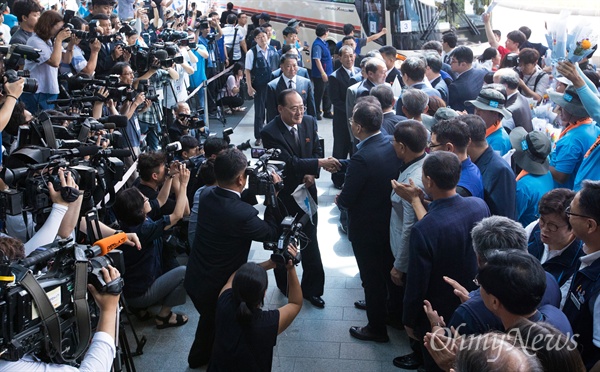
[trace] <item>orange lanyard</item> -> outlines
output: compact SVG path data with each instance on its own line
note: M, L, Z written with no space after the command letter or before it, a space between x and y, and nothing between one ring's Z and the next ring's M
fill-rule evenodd
M590 147L584 156L584 158L587 158L600 144L600 135L599 135L596 140L594 144Z
M518 181L524 177L529 174L526 170L521 170L521 171L517 177L516 176L516 181Z
M499 120L498 122L486 129L486 138L497 131L502 128L501 123Z
M588 117L589 118L585 118L578 121L573 124L568 125L561 133L559 137L560 140L565 134L566 136L567 132L583 125L592 123L592 119Z

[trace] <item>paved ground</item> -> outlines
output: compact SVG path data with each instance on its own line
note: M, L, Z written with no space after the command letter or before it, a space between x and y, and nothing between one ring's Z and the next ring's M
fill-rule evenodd
M410 352L406 332L387 327L391 342L383 344L355 340L349 334L350 325L366 325L366 312L353 308L354 301L364 298L357 267L350 243L337 226L339 212L333 201L338 190L332 187L329 173L323 171L317 182L319 198L319 222L318 237L326 278L324 298L326 305L324 309L316 308L306 301L299 315L291 326L278 337L277 345L274 350L273 371L401 371L392 365L392 358ZM187 354L193 340L199 316L189 298L186 304L173 310L189 314L190 322L182 327L159 330L155 328L153 320L142 323L134 321L137 331L145 335L148 340L142 356L133 357L137 371L188 371ZM250 108L246 116L237 127L232 137L232 143L238 144L250 138L254 143L252 120L254 111ZM269 287L264 306L270 309L276 308L287 301L276 289L272 270L269 274ZM319 122L320 134L326 140L326 155L331 155L332 141L331 120L325 119ZM253 243L249 260L260 262L268 259L270 253L263 250L262 244ZM223 130L221 126L210 130ZM129 341L134 344L133 337L129 336ZM298 274L303 274L300 267Z

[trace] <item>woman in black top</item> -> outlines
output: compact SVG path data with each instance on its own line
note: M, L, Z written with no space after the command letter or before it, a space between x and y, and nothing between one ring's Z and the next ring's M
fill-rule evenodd
M217 304L216 327L216 334L212 354L207 371L271 371L273 348L275 346L277 335L283 332L293 321L301 309L303 300L301 287L293 264L289 261L287 265L289 290L288 297L288 303L276 310L261 310L268 283L266 270L276 267L274 262L270 260L260 264L250 262L243 265L231 276L222 290ZM290 246L289 251L295 255L295 248Z

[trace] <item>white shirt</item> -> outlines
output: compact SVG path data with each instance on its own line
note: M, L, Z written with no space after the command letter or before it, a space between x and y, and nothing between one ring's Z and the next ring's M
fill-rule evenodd
M289 88L289 81L291 80L292 82L292 88L295 89L296 89L296 76L295 76L291 79L288 78L284 75L282 74L281 76L283 79L285 83L286 88Z

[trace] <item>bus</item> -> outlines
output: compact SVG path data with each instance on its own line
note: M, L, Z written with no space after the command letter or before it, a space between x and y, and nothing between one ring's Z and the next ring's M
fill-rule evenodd
M363 48L364 52L386 45L392 45L398 50L418 50L427 40L439 40L442 32L450 28L450 23L459 30L468 29L474 34L485 34L479 17L469 17L456 6L454 0L447 0L443 3L437 3L433 0L275 0L246 0L235 3L235 8L251 15L265 12L270 15L272 25L278 36L291 18L301 22L299 39L311 44L315 37L315 29L318 24L326 24L329 28L329 44L334 44L343 38L343 25L349 23L355 25L355 35L365 37L375 34L386 28L387 32L384 36ZM221 11L225 9L226 0L212 2L212 8Z

